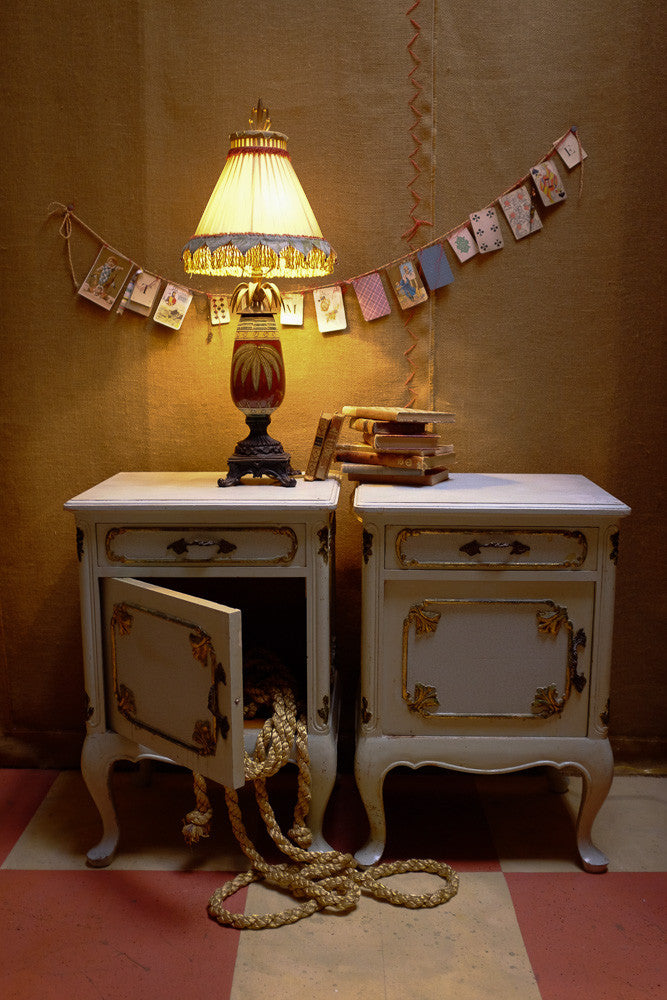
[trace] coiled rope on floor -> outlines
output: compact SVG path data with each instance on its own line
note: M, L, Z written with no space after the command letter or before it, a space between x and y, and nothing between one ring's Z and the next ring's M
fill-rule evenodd
M362 892L393 905L415 909L434 907L449 901L458 892L458 876L448 864L430 859L414 859L381 863L362 870L351 854L335 851L308 851L312 836L306 824L310 800L310 772L306 719L298 712L293 685L276 662L264 659L252 664L253 680L245 690L246 717L267 705L272 711L260 730L252 756L245 752L245 779L253 782L258 808L270 836L290 862L270 864L259 853L247 834L236 791L225 786L225 799L233 831L240 846L250 863L250 868L216 890L209 900L208 914L220 924L238 929L268 929L293 923L321 910L342 913L355 909ZM274 913L249 915L232 912L224 906L225 901L241 889L258 880L289 893L296 899L306 899L302 904ZM268 797L266 781L288 762L294 746L298 771L297 794L292 827L287 836L281 831ZM212 813L203 775L194 774L196 809L185 816L183 832L186 842L192 844L209 835ZM417 894L399 892L388 887L380 880L393 875L413 872L431 873L443 880L444 885L434 892Z

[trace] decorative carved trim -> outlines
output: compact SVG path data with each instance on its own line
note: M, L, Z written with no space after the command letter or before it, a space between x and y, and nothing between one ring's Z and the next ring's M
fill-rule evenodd
M192 739L197 748L198 754L203 757L214 756L216 748L216 739L215 734L211 731L211 727L208 721L204 720L198 720L195 725Z
M364 563L367 564L372 556L373 540L373 534L365 529L362 530L362 552Z
M397 533L395 541L395 553L398 564L407 569L440 569L448 566L458 568L473 565L467 560L457 560L452 552L452 558L444 558L434 561L424 561L407 557L403 550L404 545L410 538L420 536L433 536L437 538L466 535L461 529L438 528L403 528ZM511 564L512 568L529 570L553 568L574 569L580 568L584 564L587 557L588 547L586 536L580 531L555 529L548 530L536 529L524 529L520 531L522 537L538 537L544 535L556 535L573 541L580 546L579 555L572 559L563 561L524 561ZM509 540L494 540L494 536L512 534L512 529L486 529L482 532L477 531L474 538L457 549L471 558L481 552L485 548L508 548L511 555L522 555L530 551L531 547L517 539ZM508 564L504 562L489 562L482 564L485 569L506 569Z
M136 721L136 701L134 693L125 685L121 683L116 690L116 698L119 711L124 717L133 722Z
M532 705L532 711L534 715L545 719L562 712L565 704L565 698L557 694L556 684L551 684L547 687L538 688Z
M361 702L361 711L360 709L361 720L364 725L368 725L372 718L372 714L369 710L367 697L362 697Z
M330 707L330 700L328 695L324 695L322 701L322 706L317 710L317 714L325 725L329 722Z
M409 709L423 717L431 715L439 706L436 688L416 682L414 694L405 698Z
M538 632L556 638L562 626L567 629L568 647L568 659L565 691L562 697L557 694L556 684L551 684L545 688L538 688L531 709L533 714L541 718L548 718L555 714L561 714L570 696L572 687L580 694L586 685L586 677L578 672L578 651L586 645L587 640L584 630L580 628L575 634L573 624L569 618L567 609L546 601L553 607L550 612L537 612Z
M562 696L558 694L557 687L554 683L537 689L529 713L473 714L438 713L439 717L446 716L472 718L506 718L521 719L548 718L555 714L560 714L570 697L573 688L581 694L588 680L578 670L578 651L585 646L587 640L583 628L576 631L566 609L549 600L513 599L425 599L422 604L411 607L403 623L402 638L402 664L401 669L402 697L410 710L424 717L432 715L439 706L437 691L434 687L418 682L412 695L408 691L408 644L410 629L414 626L416 640L435 632L442 614L435 610L435 606L470 605L539 605L536 613L537 629L540 634L556 639L562 627L567 631L567 653L565 690Z
M320 543L318 551L318 555L322 557L325 563L328 564L329 558L329 529L327 525L317 531L317 536Z
M84 551L84 539L85 537L83 529L77 526L76 531L76 544L77 558L80 563L83 559Z
M407 682L408 652L408 641L410 628L414 625L415 633L417 639L435 632L441 617L441 612L429 611L422 606L416 606L411 607L403 623L402 646L402 696L410 711L415 712L424 717L436 710L439 706L436 688L417 683L413 694L408 693Z
M211 637L198 626L150 608L122 603L114 604L110 622L110 638L112 677L114 693L119 712L129 721L138 727L201 756L212 756L215 752L218 734L225 738L229 730L229 720L219 712L217 688L218 683L226 684L226 676L223 666L217 660ZM194 659L211 671L212 684L209 690L207 707L213 716L212 723L201 719L196 723L191 745L184 741L137 718L137 707L134 693L118 679L117 640L130 635L137 613L142 613L189 628L189 638Z
M197 528L197 532L210 532L216 534L217 538L209 539L179 537L165 546L164 555L154 555L132 558L118 553L113 550L114 543L117 538L129 532L160 533L169 537L182 531L182 527L114 527L108 530L105 537L105 547L106 557L109 562L125 565L147 565L174 564L176 561L168 555L170 549L175 555L182 556L188 552L190 547L216 547L217 551L210 559L184 560L184 562L204 565L208 562L217 562L217 555L228 555L239 547L219 534L224 530L226 535L260 533L275 535L288 539L288 550L282 555L249 559L233 558L223 560L225 565L244 566L284 565L292 563L298 550L298 539L294 530L286 525L274 527L256 526L238 527L202 526Z
M608 728L610 720L610 699L608 698L606 702L605 706L603 710L600 714L600 721L602 725L605 729Z

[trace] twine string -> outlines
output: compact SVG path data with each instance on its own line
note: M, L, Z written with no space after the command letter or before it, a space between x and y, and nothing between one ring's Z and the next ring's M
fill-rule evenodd
M79 289L79 283L76 279L72 262L70 246L74 223L98 242L101 247L106 247L112 252L131 261L135 267L141 267L126 254L110 245L103 237L87 224L73 211L73 207L54 202L49 207L49 215L61 215L60 235L65 239L68 250L68 260L75 288ZM332 280L329 284L345 287L362 278L379 271L384 270L411 258L420 251L442 242L469 223L467 218L436 236L431 240L365 272L344 279ZM537 166L551 157L569 133L573 132L581 149L581 144L577 128L573 126L554 142L549 150L535 162ZM517 179L499 195L477 211L483 211L491 207L503 197L522 184L532 179L529 171ZM211 292L189 286L161 275L152 268L140 268L153 274L162 281L175 284L188 290L192 295L209 296ZM328 286L320 285L304 286L293 289L294 294L303 294ZM580 195L583 190L583 170L584 160L581 158Z

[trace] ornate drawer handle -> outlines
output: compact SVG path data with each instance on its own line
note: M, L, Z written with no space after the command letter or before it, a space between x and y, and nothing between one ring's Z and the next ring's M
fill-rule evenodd
M188 552L189 546L202 547L217 546L217 554L227 554L235 550L237 546L223 538L219 539L202 540L198 539L188 540L182 538L170 543L167 547L168 550L172 550L178 555L182 555Z
M483 548L510 548L510 555L521 555L530 551L530 546L515 540L514 542L502 541L485 542L481 543L476 540L473 540L468 543L460 547L459 551L466 553L471 557L480 553Z

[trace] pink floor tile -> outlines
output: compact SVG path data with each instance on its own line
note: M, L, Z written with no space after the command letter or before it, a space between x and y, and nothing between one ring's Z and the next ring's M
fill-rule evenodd
M58 770L2 769L0 773L0 864L3 863L58 775Z
M229 877L221 872L189 873L130 871L35 872L0 870L0 938L5 958L0 965L0 995L7 1000L41 997L57 1000L132 1000L138 997L166 999L205 995L220 1000L229 998L240 933L220 926L208 917L206 907L211 893ZM227 902L231 910L243 910L246 896L245 889Z
M667 873L636 873L615 872L602 875L572 874L505 874L526 947L543 1000L660 1000L667 995L667 952L664 945L667 926Z

